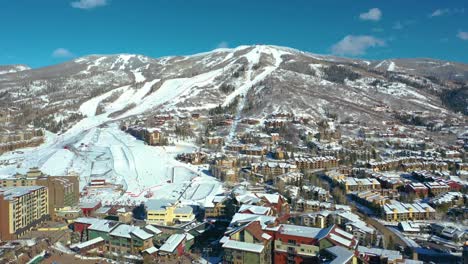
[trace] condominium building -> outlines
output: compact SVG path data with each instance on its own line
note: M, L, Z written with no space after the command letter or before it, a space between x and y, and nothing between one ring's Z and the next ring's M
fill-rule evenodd
M380 182L373 178L357 178L349 177L345 179L340 181L341 184L344 185L346 193L357 192L372 190L376 190L381 189Z
M425 184L429 190L430 193L435 196L446 193L450 191L450 186L442 182L427 182Z
M428 189L424 184L417 182L414 182L410 183L405 186L406 192L415 194L418 196L422 197L426 197L428 194Z
M15 239L23 235L34 227L48 219L49 215L48 188L42 186L23 186L19 187L4 187L0 188L0 240L8 240Z
M145 204L147 208L147 223L151 224L172 225L182 223L186 223L195 220L195 216L193 212L193 208L189 206L180 206L178 202L174 200L158 199L154 199L152 200L148 200Z
M337 167L338 165L338 160L334 157L330 156L327 156L323 157L298 157L294 159L293 160L294 164L300 169L320 169Z
M224 256L223 263L236 264L262 263L264 264L271 263L271 249L273 237L263 230L260 221L254 221L241 226L227 232L221 241L225 252Z
M162 232L153 226L138 227L138 226L124 224L116 221L93 218L78 218L74 224L74 231L79 232L83 241L91 242L101 238L103 242L98 248L102 251L110 251L114 253L125 254L130 253L134 254L153 247L153 238Z
M252 172L267 176L276 176L287 173L292 172L298 171L298 167L295 164L283 162L275 162L269 161L271 162L252 163Z
M301 263L318 263L318 254L320 250L334 246L341 246L351 250L355 249L357 245L357 241L353 235L341 229L334 225L324 229L292 225L281 225L275 235L274 248L274 263L292 263L296 264Z
M80 195L79 190L79 176L75 174L64 176L50 176L43 173L37 168L32 168L25 174L16 174L10 177L0 179L0 187L32 186L42 186L47 187L49 198L49 208L51 217L55 217L55 210L61 208L73 206L78 204Z
M228 213L227 207L230 202L231 204L231 200L228 196L220 195L219 196L215 196L211 202L212 203L206 203L205 206L205 218L223 218L227 217Z
M386 204L382 207L383 216L386 221L393 221L398 222L412 220L420 220L435 219L435 211L432 207L425 203L413 203L411 204L399 202L400 201L391 200L390 203Z

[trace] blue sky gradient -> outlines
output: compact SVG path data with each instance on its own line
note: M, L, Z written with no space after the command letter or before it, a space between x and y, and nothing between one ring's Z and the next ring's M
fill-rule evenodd
M0 1L0 22L2 26L0 42L0 64L26 64L32 67L46 66L62 62L72 58L92 54L135 53L155 57L191 54L211 50L220 46L234 47L246 44L269 44L286 46L321 54L332 54L370 59L427 57L468 63L468 2L459 0L447 1L371 0L347 1L329 0L325 1L295 0L284 1L268 0L240 0L236 1L218 0L45 0L38 1L23 0Z

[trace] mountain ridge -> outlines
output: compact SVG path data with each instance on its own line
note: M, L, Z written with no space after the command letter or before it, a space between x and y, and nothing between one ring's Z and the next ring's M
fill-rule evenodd
M450 118L458 116L440 98L445 92L461 88L468 79L468 65L461 65L448 62L384 60L372 62L367 60L344 58L312 54L285 47L265 45L239 46L233 49L222 49L186 56L172 56L155 59L141 55L127 54L86 56L56 65L0 75L0 103L5 106L15 105L31 116L17 120L22 125L32 124L59 132L70 128L64 123L74 123L82 118L98 116L109 121L160 112L183 113L197 111L205 112L216 107L227 110L236 99L237 105L229 111L237 120L244 117L265 118L273 112L288 112L309 117L314 120L319 120L332 113L341 119L370 120L377 122L394 119L394 111L431 113L436 109L438 118ZM83 105L94 108L83 110Z

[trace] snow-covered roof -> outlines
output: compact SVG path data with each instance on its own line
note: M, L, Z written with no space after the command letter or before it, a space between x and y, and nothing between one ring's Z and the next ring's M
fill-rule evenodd
M144 252L149 254L153 254L159 251L156 247L152 246L152 247L146 249L141 252Z
M326 251L330 253L336 257L328 264L341 264L346 263L352 259L354 255L354 252L350 251L343 247L339 246L332 246L334 247L327 248Z
M189 214L193 213L193 208L189 206L182 206L184 207L179 207L174 210L174 213L179 214Z
M264 250L264 246L260 244L256 244L238 241L232 240L228 240L223 244L223 248L234 249L238 250L251 252L256 253L260 253Z
M333 233L330 233L330 239L331 239L336 242L344 246L349 247L352 245L352 240L349 240L343 237Z
M156 211L161 210L165 210L166 207L169 206L173 205L176 201L177 200L169 199L151 199L145 202L145 206L147 207L147 210Z
M97 231L109 233L110 232L120 224L118 222L110 220L99 219L99 220L94 222L88 229Z
M5 200L13 200L13 198L22 196L34 191L36 191L46 187L40 186L17 186L15 187L4 187L0 188L0 194L2 194Z
M255 221L259 221L262 227L262 229L266 229L268 223L275 223L277 218L273 216L257 215L252 214L248 214L236 213L233 217L230 225L233 226L237 223L247 223Z
M159 251L165 251L163 252L173 253L174 251L180 243L182 243L186 236L185 234L174 234L170 236L166 241L159 249Z
M238 211L240 213L247 211L249 211L253 214L260 215L267 215L271 210L271 208L270 207L266 207L253 205L243 204Z
M101 219L88 217L80 217L78 218L73 222L78 223L79 223L91 225L97 223L104 220Z
M149 239L153 237L153 235L148 233L142 229L141 228L137 228L135 229L130 233L132 234L139 238L143 240L145 240Z
M370 248L362 246L358 246L358 252L361 254L372 255L379 256L383 256L388 257L388 261L392 261L400 259L404 259L399 251L382 249L383 248Z
M111 232L110 235L115 236L127 238L131 238L131 234L143 240L149 239L149 238L153 237L153 235L148 233L136 226L135 226L124 224L120 225Z
M96 238L86 241L82 243L76 244L69 247L73 248L82 249L93 245L104 241L105 240L101 237L96 237Z
M304 226L292 225L282 224L279 230L280 234L284 234L292 236L305 237L312 238L316 238L317 236L322 230L321 228L308 227Z
M152 225L147 225L143 228L156 235L157 235L161 233L162 233L162 231Z

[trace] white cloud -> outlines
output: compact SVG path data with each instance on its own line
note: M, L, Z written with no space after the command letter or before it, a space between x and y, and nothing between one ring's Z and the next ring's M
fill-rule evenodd
M368 11L369 12L361 13L360 16L359 16L361 20L365 20L378 21L381 19L382 15L382 13L380 9L378 8L373 8Z
M54 50L52 54L53 57L58 58L68 58L75 57L75 55L71 52L68 50L64 48L59 48L55 50Z
M98 7L107 5L107 0L80 0L78 1L72 2L71 5L73 8L86 9L92 9Z
M396 21L398 22L395 22L392 28L398 30L403 29L404 26L403 23L399 22L401 21Z
M385 41L381 39L371 36L363 35L359 36L351 35L346 35L342 40L335 44L331 47L332 53L338 55L349 55L353 56L362 55L366 53L367 49L374 47L385 46Z
M428 16L432 17L436 17L444 15L448 13L449 13L449 9L436 9L436 10Z
M468 32L464 31L459 31L457 35L457 37L463 40L468 40Z
M217 48L228 48L229 47L229 43L225 41L220 42L217 46Z
M429 15L430 18L443 16L446 15L457 14L461 14L465 13L465 9L463 8L454 8L452 9L446 8L442 9L437 9L430 14Z

